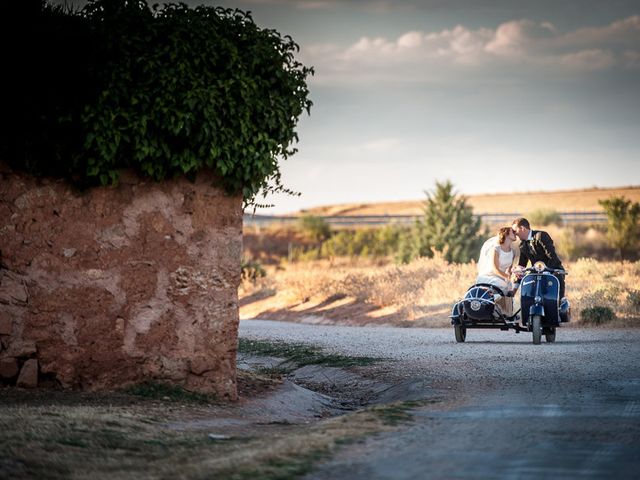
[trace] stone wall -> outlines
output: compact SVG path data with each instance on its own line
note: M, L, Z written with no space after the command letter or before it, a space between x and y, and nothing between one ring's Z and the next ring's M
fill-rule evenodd
M208 392L232 399L236 398L235 359L237 344L238 311L237 288L239 283L242 234L242 197L231 197L213 186L213 176L200 174L194 184L182 178L161 183L141 180L130 174L124 175L118 187L103 187L80 191L61 180L37 179L1 168L0 182L0 383L26 386L49 384L92 390L111 389L147 381L175 383L193 391Z

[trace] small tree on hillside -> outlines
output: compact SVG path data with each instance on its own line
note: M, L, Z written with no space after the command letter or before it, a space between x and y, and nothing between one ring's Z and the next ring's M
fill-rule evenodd
M625 258L625 253L632 249L637 248L640 241L640 202L633 203L623 197L614 197L599 202L604 209L608 218L608 230L607 234L609 242L613 247L617 249L621 261Z
M467 204L465 198L457 195L451 182L447 181L443 183L436 182L434 193L425 192L427 196L424 209L424 216L403 240L400 248L399 261L406 262L418 257L431 257L436 252L441 252L446 260L452 262L466 262L475 257L479 249L481 241L479 234L481 224L479 218L474 217L472 207Z

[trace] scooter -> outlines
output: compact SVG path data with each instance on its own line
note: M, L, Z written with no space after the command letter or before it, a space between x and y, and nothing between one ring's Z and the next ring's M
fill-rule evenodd
M571 313L569 301L565 298L559 299L560 285L556 275L566 275L567 271L549 268L542 262L537 262L531 267L524 269L514 291L520 290L521 309L511 315L506 315L496 303L501 296L512 297L514 292L504 292L499 288L490 284L476 284L469 288L464 297L453 305L450 317L454 328L455 338L458 343L465 342L468 329L480 328L498 329L504 331L512 329L519 333L523 331L532 333L534 345L540 344L543 334L548 344L556 341L556 328L570 321Z

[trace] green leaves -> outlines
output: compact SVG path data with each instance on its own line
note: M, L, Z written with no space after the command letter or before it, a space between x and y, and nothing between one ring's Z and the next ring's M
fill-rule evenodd
M82 59L85 89L79 100L68 101L73 92L55 99L59 103L55 109L67 129L74 129L70 135L48 135L59 144L54 150L64 152L54 173L63 177L70 173L90 183L108 184L117 182L117 170L134 167L141 175L159 180L176 175L191 175L204 168L214 169L230 193L243 193L246 203L252 202L258 193L287 192L281 183L279 162L292 154L297 137L295 130L299 116L311 107L305 78L314 71L295 61L294 54L299 48L290 37L283 37L275 30L258 28L248 13L238 10L200 6L192 9L183 3L149 7L146 1L92 0L80 11L47 17L51 23L72 17L78 30L78 43L87 46ZM72 65L76 59L73 49L57 52Z
M608 239L611 245L618 250L619 257L622 262L627 252L638 248L640 241L640 203L629 200L624 197L613 197L606 200L598 201L606 212L608 219L608 229L607 233Z
M453 184L449 181L442 183L437 182L434 192L426 192L427 197L424 209L424 217L416 223L412 230L402 243L398 257L400 261L407 262L418 257L431 257L436 252L440 252L447 261L460 263L468 261L476 256L481 246L481 241L479 234L481 223L479 218L474 217L472 208L467 204L465 198L457 196L453 189Z

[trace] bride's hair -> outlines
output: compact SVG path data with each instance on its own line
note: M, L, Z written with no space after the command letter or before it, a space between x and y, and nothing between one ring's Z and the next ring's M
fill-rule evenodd
M499 244L503 244L509 235L512 230L511 227L501 227L498 232L498 234Z

